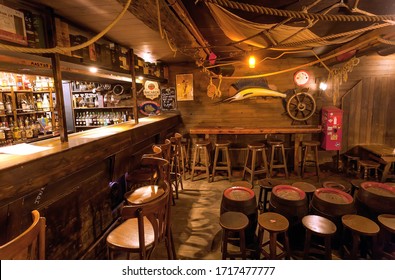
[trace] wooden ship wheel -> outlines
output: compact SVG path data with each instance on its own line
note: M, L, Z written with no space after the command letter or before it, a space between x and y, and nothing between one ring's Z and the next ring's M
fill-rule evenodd
M302 91L303 92L294 93L288 100L286 106L286 110L288 114L293 120L301 122L305 122L311 117L312 117L316 110L316 104L315 100L312 95L306 92Z

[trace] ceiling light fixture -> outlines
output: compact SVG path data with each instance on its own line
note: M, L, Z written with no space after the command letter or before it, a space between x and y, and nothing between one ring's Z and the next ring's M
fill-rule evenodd
M250 55L248 60L249 68L255 68L256 62L255 56L254 55Z
M320 82L319 86L320 90L325 91L327 89L327 85L326 82Z

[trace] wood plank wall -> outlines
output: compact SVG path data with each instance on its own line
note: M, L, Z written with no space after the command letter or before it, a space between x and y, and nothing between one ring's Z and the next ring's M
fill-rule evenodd
M372 55L359 58L359 62L348 75L348 79L340 84L340 91L335 105L340 108L343 96L345 114L343 151L354 145L367 142L386 143L394 145L395 122L394 111L388 108L394 108L394 94L392 90L394 86L391 76L395 74L395 55L387 56ZM220 103L221 100L234 94L230 90L231 84L238 80L223 80L221 84L222 97L212 99L207 96L207 87L209 83L208 75L195 65L170 65L169 70L169 86L175 86L176 74L193 73L194 83L194 101L178 101L177 104L183 120L183 128L187 133L190 127L202 125L215 126L256 127L292 126L292 119L286 114L282 98L252 99L230 103ZM326 80L328 76L328 71L320 65L315 65L303 69L308 71L311 77L309 82L306 86L317 102L317 113L307 121L309 125L318 125L321 121L321 108L325 106L334 105L331 93L331 83L326 93L319 91L318 85L321 80ZM273 61L268 60L261 63L253 71L242 65L237 65L232 77L275 72L285 69L296 67L312 60L313 59L281 59ZM294 89L301 90L293 83L293 75L295 70L281 74L266 77L269 84L281 92L290 92ZM346 63L340 63L332 67L341 68ZM213 83L218 87L218 80L213 79ZM238 141L244 141L243 137L239 137ZM357 120L354 115L360 116ZM249 136L247 140L253 139Z

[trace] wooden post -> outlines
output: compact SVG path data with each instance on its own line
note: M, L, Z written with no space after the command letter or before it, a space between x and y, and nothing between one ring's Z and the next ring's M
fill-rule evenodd
M64 142L68 142L67 127L65 113L65 108L63 95L62 82L62 78L60 68L60 61L59 54L56 53L51 55L52 68L54 80L54 84L56 93L56 107L58 108L55 108L58 114L59 121L59 125L60 139L62 143Z
M135 64L134 53L133 49L129 49L130 65L130 73L132 80L132 90L133 110L133 114L135 122L135 124L138 124L139 120L138 119L138 114L137 95L136 81L135 68Z

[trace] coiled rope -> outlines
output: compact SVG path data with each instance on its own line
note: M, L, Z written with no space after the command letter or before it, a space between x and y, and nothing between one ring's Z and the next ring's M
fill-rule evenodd
M259 14L275 16L288 17L309 20L331 21L352 22L374 22L390 20L392 21L395 20L395 15L374 15L370 16L364 15L337 15L325 14L307 13L298 11L282 10L271 8L255 5L236 2L231 1L227 0L203 0L203 1L219 5L228 8L236 9L248 12L258 13Z
M133 0L128 0L123 9L117 17L102 31L96 35L86 42L82 43L82 44L70 47L58 47L58 46L51 48L36 48L20 47L3 44L0 44L0 49L14 51L12 52L33 53L39 54L48 53L60 53L64 54L69 52L78 50L87 47L95 42L101 38L120 20L126 12L132 1Z

